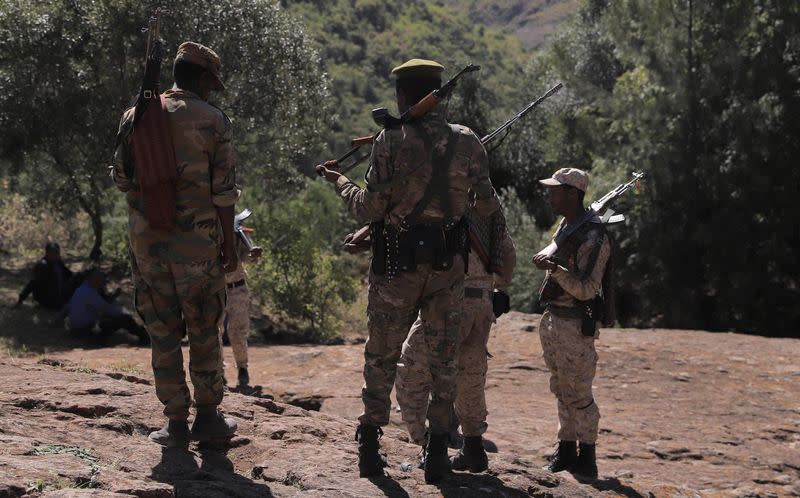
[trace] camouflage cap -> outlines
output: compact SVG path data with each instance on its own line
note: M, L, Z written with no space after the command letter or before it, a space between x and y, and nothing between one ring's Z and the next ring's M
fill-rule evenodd
M444 69L444 66L432 60L418 59L412 59L394 68L391 73L399 79L413 77L440 77Z
M585 171L574 168L561 168L555 172L551 178L539 180L540 183L549 186L553 186L566 185L571 186L586 193L589 182L589 176Z
M205 68L215 77L217 84L216 90L223 90L226 88L220 78L220 71L221 65L219 56L210 48L198 43L188 41L183 43L179 46L174 63L183 62L191 63Z

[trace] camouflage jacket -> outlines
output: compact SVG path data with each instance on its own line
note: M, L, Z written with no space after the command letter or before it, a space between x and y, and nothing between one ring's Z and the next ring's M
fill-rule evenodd
M568 255L565 266L559 266L553 271L548 271L547 275L565 291L561 296L549 302L555 306L572 307L576 305L576 300L581 301L590 300L603 293L602 284L603 277L611 252L611 243L598 219L598 223L591 223L586 232L586 240L579 245L574 255ZM595 264L591 271L587 274L588 265L594 249L596 249ZM565 223L563 218L557 232L564 229Z
M436 168L446 168L443 181L411 225L445 223L459 220L467 209L470 189L476 194L476 210L488 216L500 206L490 181L487 154L478 137L466 126L447 124L443 109L437 108L418 121L398 128L381 130L374 143L367 176L367 187L362 189L343 176L337 181L337 190L353 215L365 221L384 221L389 224L398 225L409 216L423 197L434 176Z
M222 111L190 92L174 88L164 92L168 112L177 167L177 190L176 194L177 214L175 226L172 230L155 230L149 226L135 172L136 159L133 155L131 136L133 107L124 113L119 128L119 138L111 173L116 186L127 195L129 210L129 236L132 253L135 259L159 259L181 264L210 260L219 257L222 240L222 232L216 208L234 205L240 193L235 182L235 158L231 135L231 123Z
M506 228L502 242L502 259L503 263L500 272L496 273L489 273L484 263L478 255L476 250L472 250L469 254L468 272L465 279L465 286L470 287L486 289L496 288L505 290L510 286L516 265L516 252L515 245L507 229Z

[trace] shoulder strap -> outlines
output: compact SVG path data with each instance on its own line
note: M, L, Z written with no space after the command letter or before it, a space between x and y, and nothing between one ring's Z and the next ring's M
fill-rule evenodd
M430 138L427 134L423 134L427 149L433 151L430 155L433 169L431 179L422 197L409 214L402 220L401 225L406 228L408 228L416 224L418 218L429 204L432 199L434 194L438 193L442 198L445 221L450 218L452 211L449 196L447 196L448 182L448 171L459 140L459 134L454 132L451 126L448 141L444 154L439 157L432 149Z

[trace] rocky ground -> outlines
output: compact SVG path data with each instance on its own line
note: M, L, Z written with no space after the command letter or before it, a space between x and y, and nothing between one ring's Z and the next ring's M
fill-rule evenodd
M164 451L147 441L146 433L163 423L148 369L149 350L129 345L124 337L114 347L65 349L42 354L0 358L0 496L297 496L614 496L800 496L800 341L694 331L613 329L601 331L596 397L603 416L598 449L600 480L580 483L567 473L551 474L538 470L553 448L556 429L555 404L549 392L537 334L538 316L513 313L501 319L493 332L487 396L491 412L486 436L499 450L490 455L491 472L478 475L456 475L437 487L424 484L421 471L401 472L399 463L413 460L418 450L407 442L397 411L382 441L391 465L387 478L360 480L356 472L355 420L360 408L361 345L319 346L254 346L251 350L252 391L229 393L222 407L240 422L240 436L229 450ZM228 368L229 381L235 383L234 369ZM232 368L231 352L226 347L226 360ZM276 402L262 396L274 394Z

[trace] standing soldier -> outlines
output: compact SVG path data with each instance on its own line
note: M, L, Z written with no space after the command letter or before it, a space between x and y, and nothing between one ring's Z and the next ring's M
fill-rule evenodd
M429 430L425 468L425 482L436 482L448 471L447 438L451 405L455 396L455 356L462 311L467 229L463 216L467 208L470 190L476 195L475 209L486 217L499 207L490 181L486 152L477 136L465 126L447 124L443 107L439 106L413 122L381 131L374 142L367 179L367 187L363 189L335 171L318 165L318 171L334 184L353 216L370 221L373 256L369 278L368 329L369 336L365 348L364 385L361 392L364 407L356 437L359 442L359 469L361 477L381 475L386 462L379 450L380 427L388 424L391 405L390 398L402 345L413 322L419 314L430 356L428 362L432 383L432 398L427 411ZM440 86L443 66L433 61L413 59L393 69L398 107L401 114Z
M470 209L467 213L472 243L465 281L463 315L460 332L457 365L455 411L464 436L463 447L451 460L452 469L482 472L488 468L488 458L483 447L482 435L487 428L486 418L488 414L485 397L489 334L496 317L507 311L508 296L505 290L510 284L516 261L515 248L500 210L489 217L482 217ZM428 354L421 322L417 320L403 346L396 378L397 398L412 441L423 446L426 431L425 418L431 387L431 380L427 365Z
M538 268L547 271L540 295L540 301L546 305L546 310L542 316L539 328L544 360L551 373L550 388L558 400L559 432L559 446L545 469L554 472L568 470L587 477L596 478L598 473L595 452L600 414L592 393L592 384L596 370L597 357L595 342L598 336L597 322L600 318L597 305L603 294L602 281L611 251L611 242L600 219L594 212L584 209L583 200L590 179L585 171L564 167L555 172L553 177L539 181L548 187L549 200L554 213L564 217L554 237L560 243L553 258L539 253L533 261Z
M238 370L238 384L240 388L249 385L248 358L248 338L250 334L250 298L249 287L246 280L246 272L244 268L244 263L256 262L262 253L262 248L253 246L249 239L245 240L248 232L252 232L251 228L242 226L243 220L242 218L236 240L236 247L239 263L234 271L225 274L227 290L227 296L225 328L234 356L236 366Z
M154 173L154 168L173 159L143 154L139 125L133 126L135 108L128 109L122 117L112 175L118 188L127 194L129 210L129 234L136 307L152 340L152 363L157 396L163 404L168 422L163 428L150 434L150 440L166 446L186 446L190 440L205 441L231 437L236 429L236 422L222 415L217 408L223 397L223 377L219 331L226 301L224 272L231 272L237 265L233 234L234 205L240 194L235 182L235 162L230 122L223 112L207 102L211 91L225 89L219 77L220 61L216 53L209 48L194 42L185 42L179 47L174 63L175 86L160 96L161 110L157 99L144 114L162 111L168 116L168 126L158 140L172 140L175 167ZM181 346L184 324L189 339L190 371L197 413L190 433L187 421L192 400L185 378ZM159 184L146 183L156 174L173 175L170 181ZM166 220L154 221L163 212L177 213ZM153 192L166 193L166 197L153 196Z

